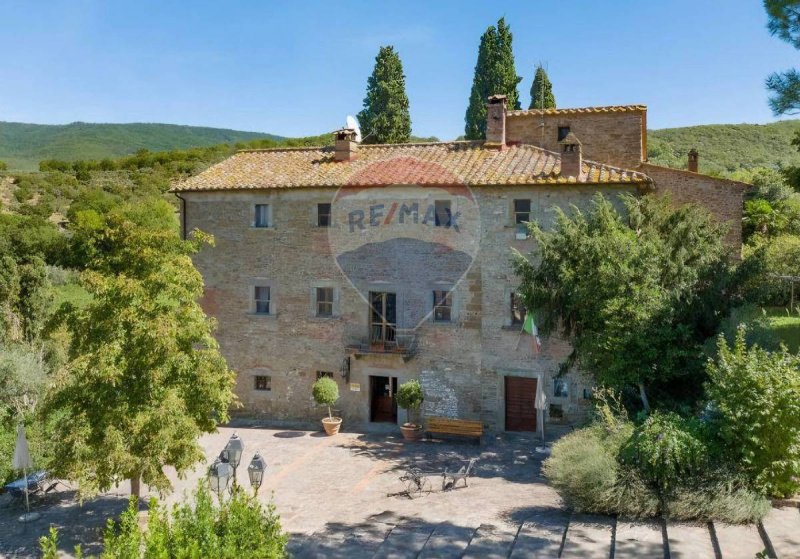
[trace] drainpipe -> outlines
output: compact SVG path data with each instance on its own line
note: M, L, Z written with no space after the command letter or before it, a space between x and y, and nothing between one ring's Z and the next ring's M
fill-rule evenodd
M181 231L180 235L182 240L186 240L186 200L181 196L177 193L174 194L180 201L180 209L181 221L180 228L181 226Z

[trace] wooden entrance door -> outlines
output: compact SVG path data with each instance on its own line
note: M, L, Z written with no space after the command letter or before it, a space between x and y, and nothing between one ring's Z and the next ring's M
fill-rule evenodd
M374 376L370 376L370 421L375 422L397 422L397 405L394 397L397 390L397 377Z
M530 431L535 432L537 427L537 411L535 407L535 401L537 386L537 378L532 378L505 376L505 430L510 431Z

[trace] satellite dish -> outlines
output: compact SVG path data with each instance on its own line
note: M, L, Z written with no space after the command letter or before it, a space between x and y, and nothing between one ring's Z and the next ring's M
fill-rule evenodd
M346 118L346 128L355 130L356 136L356 142L361 142L361 134L359 126L356 120L353 116L349 115Z

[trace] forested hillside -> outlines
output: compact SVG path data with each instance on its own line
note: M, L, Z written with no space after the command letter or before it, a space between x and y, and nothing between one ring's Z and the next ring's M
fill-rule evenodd
M141 149L156 151L183 149L246 141L263 138L277 140L284 139L270 134L203 127L150 123L110 124L77 122L65 125L47 125L7 122L0 122L0 160L5 161L11 169L26 170L36 170L41 159L79 160L98 160L106 158L115 158L130 155Z
M704 173L726 175L740 169L758 167L781 168L800 165L800 152L790 143L800 128L800 120L788 120L764 125L752 124L738 124L708 125L656 130L650 130L648 134L648 157L653 163L680 168L686 168L686 153L693 147L700 152L700 171Z

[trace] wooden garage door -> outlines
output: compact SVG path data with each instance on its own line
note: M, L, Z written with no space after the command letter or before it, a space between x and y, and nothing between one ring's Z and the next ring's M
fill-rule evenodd
M505 406L506 412L505 425L506 431L536 431L537 423L537 415L535 407L535 399L537 387L537 378L505 376Z

